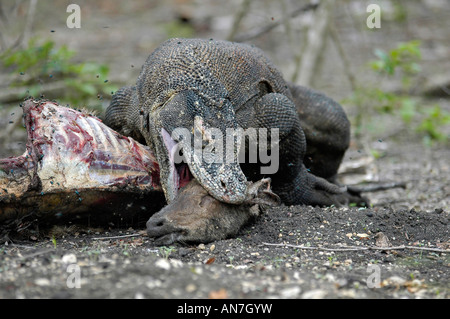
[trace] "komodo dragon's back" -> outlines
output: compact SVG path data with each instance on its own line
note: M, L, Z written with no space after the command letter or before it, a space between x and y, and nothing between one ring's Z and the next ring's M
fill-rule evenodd
M249 45L224 41L191 39L172 39L165 42L151 54L144 65L138 81L138 90L142 95L138 96L141 101L149 99L158 104L168 94L173 94L173 91L192 89L199 90L222 97L227 96L237 108L253 97L261 90L257 85L264 84L273 91L291 97L290 92L281 74L259 48Z
M214 40L188 39L181 39L175 38L164 42L150 54L142 68L136 87L128 87L116 93L112 105L124 107L109 107L106 114L106 122L115 129L126 135L132 135L141 141L146 139L133 129L138 126L139 111L137 107L128 108L130 104L139 105L143 112L148 108L155 108L163 104L172 96L178 92L185 90L194 90L218 99L228 98L236 109L240 108L248 101L269 92L275 92L280 93L292 99L290 91L280 72L259 48L251 45ZM137 100L135 104L129 102L132 97ZM121 113L127 115L121 117Z

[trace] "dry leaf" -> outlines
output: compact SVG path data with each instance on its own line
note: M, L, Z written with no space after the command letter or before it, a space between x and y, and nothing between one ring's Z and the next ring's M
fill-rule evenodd
M146 230L142 230L138 232L141 236L148 237L147 231Z
M143 240L142 238L138 238L131 241L133 242L131 244L135 246L139 246L143 245Z
M428 288L427 287L427 285L423 283L423 280L413 279L415 280L407 281L403 284L410 293L415 293L422 289Z
M450 247L450 241L444 242L438 242L440 241L436 242L436 246L441 249L449 249Z
M222 288L222 289L215 291L211 291L208 296L209 299L227 299L228 297L228 295L226 289Z

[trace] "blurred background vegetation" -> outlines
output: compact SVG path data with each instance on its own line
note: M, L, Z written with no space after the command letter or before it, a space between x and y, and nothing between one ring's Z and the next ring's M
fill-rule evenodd
M120 86L134 84L145 59L161 42L173 37L194 37L224 39L253 44L263 49L288 80L320 90L341 103L349 115L353 128L352 147L361 149L374 158L382 156L388 142L402 142L421 139L425 147L448 147L450 127L450 9L447 0L395 0L373 1L347 0L232 0L228 1L210 0L143 0L121 1L117 0L75 1L81 7L81 28L69 29L65 23L70 14L66 10L71 1L16 0L0 2L0 156L19 154L24 150L25 133L21 125L20 101L29 96L56 99L60 104L97 111L100 117L109 103L112 95ZM377 3L381 9L381 29L367 28L367 5Z

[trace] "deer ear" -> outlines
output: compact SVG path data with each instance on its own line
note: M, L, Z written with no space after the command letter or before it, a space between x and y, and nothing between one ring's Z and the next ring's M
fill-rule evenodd
M270 182L271 182L270 178L265 178L253 183L248 186L247 197L247 203L254 204L264 204L270 206L278 206L281 204L281 200L278 195L272 192L270 188Z
M269 190L265 190L263 191L258 193L257 197L253 198L249 201L252 204L264 204L270 206L277 206L281 205L281 201L280 197L271 191Z

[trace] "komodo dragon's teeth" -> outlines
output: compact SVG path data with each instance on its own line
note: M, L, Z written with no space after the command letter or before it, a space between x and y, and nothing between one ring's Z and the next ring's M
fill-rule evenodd
M159 182L159 167L151 150L146 146L140 144L131 138L122 136L105 125L96 117L68 108L60 106L53 102L28 100L23 104L24 119L27 135L26 151L22 156L0 159L0 225L9 219L20 218L34 212L41 218L74 213L78 214L89 211L97 215L102 211L112 215L126 207L130 209L125 213L131 215L137 211L142 211L142 205L129 205L140 201L150 208L152 199L161 201L162 191Z

